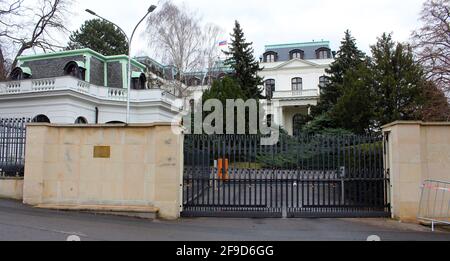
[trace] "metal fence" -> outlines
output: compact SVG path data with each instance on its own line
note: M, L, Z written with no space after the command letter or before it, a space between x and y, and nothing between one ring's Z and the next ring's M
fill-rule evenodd
M450 225L450 182L439 181L435 180L426 180L422 186L421 198L420 202L418 219L421 220L431 222L433 232L435 229L435 224L443 224Z
M383 138L379 136L342 136L304 135L296 137L282 136L277 144L270 146L261 145L261 135L221 135L217 136L195 135L186 135L184 149L185 164L184 169L184 205L182 216L284 217L386 217L390 216L389 191L389 176L383 165Z
M30 119L22 118L0 118L0 176L7 177L23 177L24 173L25 155L26 133L26 123L30 122Z

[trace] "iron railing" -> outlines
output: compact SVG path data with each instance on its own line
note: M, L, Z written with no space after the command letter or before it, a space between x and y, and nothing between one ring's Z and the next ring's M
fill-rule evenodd
M259 216L272 217L277 216L300 217L381 216L386 217L390 215L389 194L389 177L383 166L383 138L376 136L338 136L304 135L296 137L282 136L277 144L270 146L263 146L259 135L225 135L221 136L187 135L185 139L184 156L185 160L184 179L184 216Z
M0 176L7 177L23 177L24 173L25 155L26 133L26 123L30 122L30 119L22 118L0 118Z

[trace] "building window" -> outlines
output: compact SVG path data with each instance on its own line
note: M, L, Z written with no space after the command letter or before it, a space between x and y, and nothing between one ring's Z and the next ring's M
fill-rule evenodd
M31 77L31 75L27 73L25 73L21 67L18 67L13 70L12 71L10 75L10 80L17 81L26 79L30 79Z
M307 117L301 114L295 114L293 118L293 135L296 136L300 136L301 134L302 129L306 123L307 121Z
M143 73L139 74L139 77L133 77L132 79L132 83L131 88L137 90L141 90L146 89L146 84L147 80L145 75L146 74Z
M189 84L187 85L192 86L200 86L201 84L201 79L197 78L198 77L194 77L189 80Z
M292 50L290 53L290 57L291 61L293 59L304 59L304 52L301 50L295 49L297 50Z
M326 87L329 82L327 77L325 76L321 76L319 80L319 86L321 90Z
M270 79L265 81L265 86L267 99L271 100L273 98L273 94L275 91L275 81L274 79Z
M298 77L294 78L293 78L291 82L292 84L292 90L295 91L301 91L303 88L303 83L302 78Z
M316 50L316 58L319 59L330 59L331 57L331 50L327 48L318 48L320 49Z
M64 69L64 75L69 75L81 80L85 81L85 69L81 67L78 66L77 62L72 61L67 64Z
M51 123L49 118L45 115L42 114L38 115L32 119L32 122L35 123Z
M272 51L271 51L264 53L264 62L269 63L276 62L277 60L277 53Z
M88 124L88 120L87 122L86 118L82 117L78 117L75 122L75 124Z
M272 125L273 119L274 119L272 114L268 114L267 117L266 121L267 119L267 127L270 127L268 128L272 127Z

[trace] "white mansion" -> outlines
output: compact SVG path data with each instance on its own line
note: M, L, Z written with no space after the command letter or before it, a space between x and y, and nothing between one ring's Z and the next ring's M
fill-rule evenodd
M90 49L77 50L19 57L19 66L12 71L8 82L0 82L0 118L29 118L36 122L45 122L69 124L102 123L126 123L127 77L128 57L124 55L114 56L104 56ZM260 74L264 79L264 93L272 107L267 118L273 117L274 122L293 135L298 131L298 125L303 115L307 115L311 106L316 105L320 94L320 86L325 84L325 71L333 61L333 55L329 47L329 42L320 42L274 45L266 45L266 51L260 59L263 70ZM164 86L173 81L177 81L178 74L175 67L163 65L148 57L140 57L132 60L132 84L130 92L130 123L170 122L182 110L182 104L176 102L176 97ZM183 102L199 100L212 81L233 72L224 65L220 62L214 70L206 73L193 73L186 75L184 84L192 90L191 96Z
M291 135L297 134L300 129L303 118L310 113L311 106L316 106L320 95L320 87L326 84L326 70L334 60L332 52L327 41L273 45L266 45L265 52L260 58L262 70L259 75L264 79L264 85L260 87L269 101L265 107L268 119L268 121L273 121L276 125L281 126ZM207 83L202 83L201 79L205 79L204 75L209 75L203 72L199 72L191 76L187 83L193 90L190 99L194 101L201 99L203 91L208 88ZM217 66L218 70L209 74L215 78L219 78L232 72L225 66Z
M325 71L334 60L333 55L329 46L329 42L324 41L316 42L290 44L272 45L266 46L266 51L261 58L261 65L264 69L259 75L264 78L264 86L260 86L265 90L265 96L273 102L273 115L275 124L281 126L291 135L296 134L302 119L302 115L308 115L310 112L310 107L317 105L321 87L326 83Z
M67 124L106 123L126 123L127 81L128 55L113 56L104 56L90 49L77 50L19 57L18 62L19 66L13 69L8 82L0 82L0 118L28 118L36 122L43 122ZM130 123L137 123L170 122L179 111L175 103L175 96L161 89L149 89L147 85L146 66L132 59L132 84L130 92Z

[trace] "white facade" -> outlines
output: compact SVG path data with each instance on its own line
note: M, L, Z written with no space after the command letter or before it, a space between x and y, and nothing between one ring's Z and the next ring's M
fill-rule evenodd
M269 80L274 80L275 84L275 90L272 95L273 113L275 124L282 126L291 136L294 132L294 125L293 127L294 116L298 114L305 115L309 114L311 106L317 105L320 93L319 85L321 77L326 75L326 70L334 60L332 59L318 59L310 60L292 59L292 60L280 62L266 62L260 64L264 69L260 72L260 76L263 77L265 84ZM300 88L293 87L292 80L295 78L301 78L302 83ZM267 92L267 85L260 86L266 96L270 93Z
M97 86L70 76L63 76L49 79L33 79L0 83L0 118L33 118L39 115L44 115L48 117L51 123L72 124L80 117L84 118L88 123L126 122L127 89ZM175 97L169 93L160 89L146 89L142 90L130 90L130 123L139 123L170 122L179 113L181 106L177 105Z

